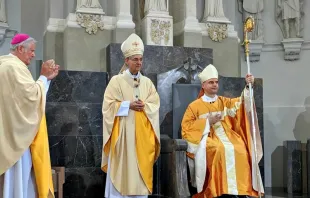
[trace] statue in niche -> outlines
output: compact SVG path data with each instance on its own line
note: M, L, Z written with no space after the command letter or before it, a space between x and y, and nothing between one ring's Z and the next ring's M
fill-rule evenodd
M0 0L0 22L5 23L7 22L6 14L5 1L6 0Z
M149 11L168 11L167 8L167 1L169 0L145 0L144 5L144 13L147 13Z
M77 5L76 9L78 10L80 8L97 8L101 9L102 8L99 2L99 0L77 0Z
M301 34L300 33L302 29L302 23L303 15L304 13L302 12L303 4L304 0L277 0L276 3L276 20L280 27L286 39L291 38L301 38ZM292 33L292 30L294 30L295 34Z
M242 14L243 20L244 22L247 17L251 16L253 17L255 24L253 31L248 34L248 38L251 40L256 40L263 41L263 29L264 31L262 14L264 7L264 0L238 0L239 8L239 12L243 13Z
M222 0L205 0L205 4L204 13L203 22L207 22L208 18L209 17L222 19L226 19L224 12L223 5L223 4Z

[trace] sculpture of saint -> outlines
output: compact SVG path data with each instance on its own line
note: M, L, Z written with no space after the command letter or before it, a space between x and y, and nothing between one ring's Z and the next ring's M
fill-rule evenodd
M290 28L294 28L295 30L295 35L298 39L299 38L301 37L300 32L302 28L301 27L301 22L303 13L301 9L302 9L303 5L303 0L277 0L276 11L276 20L277 22L280 26L285 38L293 38L294 36L290 34Z
M223 4L222 0L205 0L205 5L203 21L206 22L208 17L217 18L226 18L224 12L223 8Z
M99 0L77 0L77 11L80 8L100 8L100 9L102 8L99 2Z
M167 1L165 0L145 0L144 9L144 13L145 13L149 11L168 11L167 8Z

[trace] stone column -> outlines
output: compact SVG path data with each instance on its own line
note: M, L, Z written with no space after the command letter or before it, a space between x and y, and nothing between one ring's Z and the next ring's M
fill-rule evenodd
M131 1L129 0L116 0L116 14L117 18L116 27L114 34L114 39L113 37L114 42L118 43L122 43L129 35L135 31L135 25L132 19L132 16L130 12L131 8Z
M45 13L46 21L47 19L46 29L43 36L43 60L51 59L55 59L55 60L61 67L62 70L64 65L63 50L64 46L63 45L63 32L65 28L65 20L66 16L64 14L65 5L63 0L54 0L52 1L48 1L46 6L46 10L50 11Z
M184 46L187 47L202 47L202 39L201 28L198 21L197 17L196 8L196 0L186 0L185 3L185 16L184 35Z
M301 195L302 193L302 162L302 154L301 141L284 141L283 163L284 177L284 187L286 192L290 195Z

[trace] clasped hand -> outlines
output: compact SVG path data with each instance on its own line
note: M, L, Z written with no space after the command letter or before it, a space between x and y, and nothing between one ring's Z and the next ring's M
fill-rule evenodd
M139 99L138 101L134 101L130 103L130 109L136 111L143 111L144 109L145 104Z
M212 125L220 121L221 119L221 114L217 114L215 115L210 115L208 118L210 126L211 125Z
M41 71L41 75L45 76L48 80L51 80L57 76L59 72L59 65L56 65L54 60L49 60L45 62L42 65Z

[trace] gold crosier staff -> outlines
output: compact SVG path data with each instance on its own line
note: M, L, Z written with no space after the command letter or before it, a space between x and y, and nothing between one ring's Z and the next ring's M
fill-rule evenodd
M259 197L261 198L261 192L260 177L258 167L257 155L256 140L256 130L254 116L253 94L253 88L251 83L249 83L250 101L251 111L251 115L252 129L254 146L255 162L257 164L255 164L257 176L255 177L257 178L258 192ZM248 16L250 17L247 17L244 23L244 40L243 44L245 48L246 61L247 63L248 74L250 74L250 70L249 51L249 45L250 41L248 38L248 33L253 31L254 27L254 20L252 16Z

